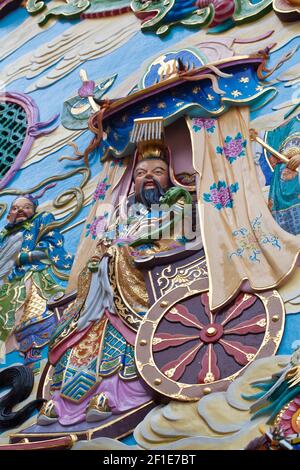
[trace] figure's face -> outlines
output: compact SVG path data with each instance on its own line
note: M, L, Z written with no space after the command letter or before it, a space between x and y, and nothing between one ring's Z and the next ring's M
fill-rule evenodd
M166 162L162 160L155 159L151 160L152 159L147 160L147 159L138 163L134 171L134 175L135 191L137 197L139 198L143 186L145 190L151 189L155 189L156 187L155 181L157 181L165 192L169 188L169 177L168 166Z
M26 198L17 198L13 203L11 207L7 218L9 222L13 224L18 223L25 221L33 216L35 212L35 208L33 203L29 200Z

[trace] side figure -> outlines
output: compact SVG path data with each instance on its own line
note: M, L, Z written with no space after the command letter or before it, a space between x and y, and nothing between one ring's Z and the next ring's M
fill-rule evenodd
M37 211L38 201L30 195L24 195L16 198L11 205L8 216L8 222L0 234L0 340L2 361L10 351L19 350L24 357L25 365L38 366L42 349L49 341L51 333L57 320L55 314L47 309L47 301L55 294L62 291L62 287L52 274L61 272L66 273L70 270L73 260L73 255L64 250L64 239L57 228L51 228L55 219L51 213Z
M290 160L287 164L283 163L274 156L269 156L269 161L273 169L273 173L270 188L268 205L276 222L285 230L290 233L296 235L300 234L300 191L299 174L297 170L300 164L300 118L297 116L289 122L272 131L267 133L267 143L277 150Z

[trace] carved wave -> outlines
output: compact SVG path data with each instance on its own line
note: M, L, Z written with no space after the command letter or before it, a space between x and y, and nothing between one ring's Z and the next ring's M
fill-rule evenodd
M6 85L18 79L23 78L31 79L44 74L31 84L30 84L26 91L31 92L38 89L50 86L67 75L81 64L89 60L96 59L113 52L124 44L138 32L139 28L139 22L133 15L125 14L118 18L118 21L112 18L96 19L92 21L84 21L71 27L52 41L45 43L35 51L26 54L4 68L0 75L0 79ZM53 64L54 68L49 69Z

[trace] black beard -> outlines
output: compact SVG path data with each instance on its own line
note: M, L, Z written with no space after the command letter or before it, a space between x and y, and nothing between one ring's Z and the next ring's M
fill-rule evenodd
M23 223L24 223L30 220L33 216L29 217L27 217L26 220L24 220L19 222L13 221L15 222L10 222L7 224L6 224L5 228L7 229L11 229L19 226L21 227Z
M155 186L155 188L145 189L145 187L146 181L143 182L139 196L139 200L149 209L151 208L151 205L158 204L159 204L160 200L160 199L165 193L165 191L157 180L153 179L153 182Z

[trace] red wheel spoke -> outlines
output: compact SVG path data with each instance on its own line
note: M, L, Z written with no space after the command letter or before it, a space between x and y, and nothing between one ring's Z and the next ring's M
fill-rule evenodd
M179 380L185 371L186 367L193 361L196 355L200 349L203 345L203 343L199 342L192 348L180 355L177 359L170 362L163 367L162 371L166 376L175 381Z
M201 364L201 369L198 375L198 383L210 383L220 379L220 371L217 364L217 356L213 348L213 344L209 344L207 349L203 357Z
M252 295L246 294L240 294L237 298L235 303L226 313L226 315L222 323L222 327L223 326L235 318L236 318L242 314L244 310L248 308L256 302L256 297Z
M214 318L212 313L209 308L209 297L207 293L205 293L201 295L201 301L204 307L206 315L207 315L210 324L214 322Z
M193 327L198 329L202 329L204 327L203 326L193 314L191 314L185 306L179 304L175 306L166 314L165 318L169 321L174 322L178 322L184 325L189 327Z
M253 360L254 357L257 352L256 348L243 344L237 341L228 340L220 339L219 344L222 345L227 354L234 357L235 361L241 365L245 365L249 362Z
M178 334L173 335L168 333L159 333L154 337L153 342L153 351L155 352L164 350L170 347L173 347L181 345L192 340L199 339L199 335L188 336L184 335Z
M228 334L232 334L245 335L251 333L257 334L260 333L264 332L266 328L266 319L264 314L262 314L254 317L235 326L231 328L224 331L224 335Z
M224 368L224 373L236 373L240 366L246 366L255 358L259 350L259 346L252 346L251 335L265 334L267 326L267 317L263 307L258 311L256 302L261 302L256 296L245 293L238 295L233 303L216 313L210 312L208 292L199 294L200 301L198 305L186 304L184 299L179 303L170 308L165 314L164 319L170 323L162 325L162 331L158 330L153 339L152 350L155 354L155 360L162 354L159 359L160 364L159 368L168 378L174 381L182 381L187 374L193 378L193 384L209 384L223 379L222 363L228 361L228 367ZM177 352L176 347L181 347L180 353ZM203 354L197 354L202 347ZM230 339L230 335L235 335L235 339ZM188 327L183 329L181 325ZM173 329L171 323L175 324ZM222 350L217 346L222 346Z

